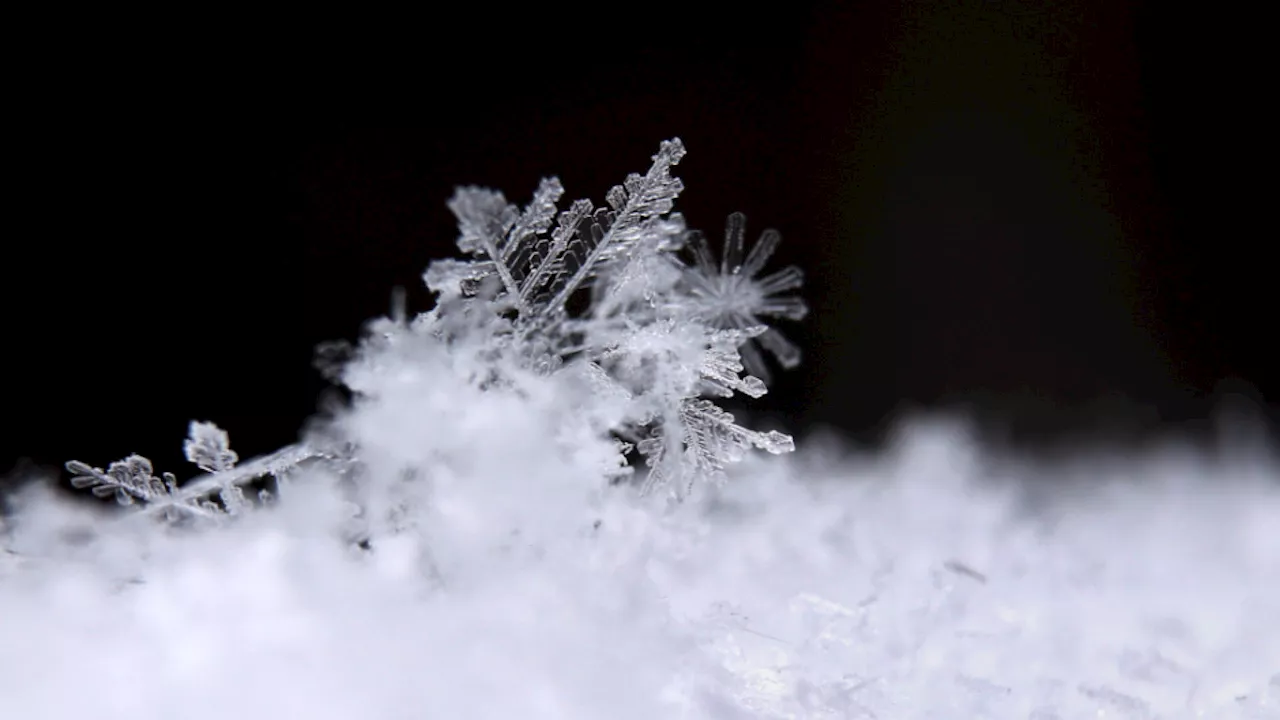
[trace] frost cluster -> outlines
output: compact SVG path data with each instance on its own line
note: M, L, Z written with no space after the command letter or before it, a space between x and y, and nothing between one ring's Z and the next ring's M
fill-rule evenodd
M220 427L193 421L183 450L202 474L183 483L136 454L106 466L69 462L73 485L128 506L111 513L28 491L0 527L0 718L204 718L657 720L1015 718L1270 718L1280 709L1280 499L1269 464L1231 467L1151 460L1098 467L1074 494L1043 498L996 478L995 466L949 428L909 436L898 453L860 463L811 450L779 459L748 451L791 451L791 437L742 427L717 401L765 393L769 359L786 369L800 361L797 349L765 321L803 317L796 268L762 274L779 237L770 230L748 249L742 215L730 216L721 258L671 210L682 185L671 174L684 146L663 142L649 170L608 191L605 208L580 200L559 211L560 183L545 179L523 209L491 190L463 187L452 198L463 259L436 261L424 277L439 299L432 311L375 321L358 347L328 353L333 377L351 390L354 401L275 454L242 461ZM1107 479L1126 474L1148 478L1145 488Z
M684 499L698 481L722 482L725 468L754 447L776 454L795 449L790 435L746 429L711 398L765 395L769 372L761 347L787 369L800 363L800 350L766 320L804 318L808 308L800 298L786 294L802 285L802 272L794 266L760 277L781 236L771 229L747 249L743 215L730 215L722 257L717 261L706 239L671 210L684 185L670 173L686 152L680 139L663 142L646 174L633 174L606 194L606 208L579 199L562 212L557 207L564 190L556 177L544 179L525 208L510 204L500 192L476 187L459 188L448 204L459 222L458 248L469 258L436 260L423 277L438 299L435 308L410 320L402 314L373 323L360 348L325 347L327 369L367 405L387 396L388 377L413 378L430 373L488 397L505 396L536 405L562 433L537 452L597 452L602 469L615 480L633 472L627 453L635 450L646 462L642 491L665 489L675 499ZM359 466L365 451L342 426L243 467L228 446L227 434L211 423L192 423L185 455L208 476L179 487L172 473L155 477L150 461L135 454L102 470L76 460L68 464L73 484L128 505L140 502L172 519L237 511L245 501L240 485L317 458ZM510 437L469 437L469 447L479 452L514 453ZM460 412L453 397L443 408L420 407L412 412ZM405 466L404 472L437 471L435 464L428 468ZM609 452L599 453L599 440L611 439Z

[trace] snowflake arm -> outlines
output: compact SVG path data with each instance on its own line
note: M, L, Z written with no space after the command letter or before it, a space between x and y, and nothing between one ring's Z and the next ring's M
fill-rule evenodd
M713 332L700 369L702 390L707 394L723 397L731 397L735 391L757 399L768 392L763 381L752 375L739 375L745 369L738 347L767 330L764 326L757 326L740 330L718 330Z
M70 482L77 489L91 488L94 495L102 498L113 497L121 505L133 505L136 501L151 502L172 494L176 489L176 477L170 472L158 477L154 474L153 466L149 459L133 453L124 459L110 464L106 470L75 460L65 463L72 475Z
M653 158L653 164L645 175L631 174L622 185L614 186L605 197L613 212L605 211L597 216L599 222L590 225L590 237L579 236L580 243L573 249L577 267L559 284L559 289L546 308L546 312L552 314L560 312L570 296L605 265L624 258L642 237L658 229L654 226L672 209L675 199L683 189L682 181L671 176L670 169L684 157L685 149L679 138L661 143L659 151Z
M723 481L727 465L741 459L747 450L758 448L774 454L794 451L794 441L790 436L776 431L762 432L747 429L736 423L733 415L705 399L687 399L681 403L677 418L670 419L637 445L637 449L645 458L649 471L641 492L648 494L663 486L671 487L676 499L687 497L695 481L701 479L716 483Z
M560 227L549 241L543 236L556 218L556 204L563 194L563 188L557 177L543 179L529 204L520 213L497 191L476 187L459 188L447 204L459 222L458 248L476 259L464 261L449 259L432 262L425 276L428 287L436 291L452 295L462 294L484 278L495 276L500 280L504 296L521 312L528 315L533 295L546 281L564 247L590 209L590 202L580 201L560 216Z
M536 294L549 282L564 270L566 253L579 229L592 213L593 205L589 200L578 200L571 205L570 209L560 214L556 228L549 243L544 240L529 246L528 252L533 256L532 269L527 281L521 291L521 307L528 307L534 300Z
M675 378L661 383L646 377L648 387L671 388L667 391L649 391L650 413L646 421L654 421L646 437L636 444L650 471L641 491L650 492L663 485L672 488L677 499L683 498L699 478L714 482L722 481L727 464L739 461L747 450L754 447L776 454L794 450L794 442L790 436L775 431L761 433L739 426L732 415L699 395L729 397L738 392L753 397L763 396L768 390L761 380L751 375L741 375L743 367L738 348L741 344L764 331L762 326L736 330L710 330L704 327L703 348L698 359L671 353L671 349L687 347L691 341L687 334L696 331L671 323L662 323L639 330L640 342L629 349L647 347L675 374ZM687 373L694 373L692 381L680 379Z
M547 321L561 316L569 297L619 261L628 259L639 241L656 233L674 234L683 223L662 224L684 186L669 171L685 155L684 145L677 139L663 142L646 175L633 174L606 195L609 207L596 209L589 200L576 200L569 209L559 214L556 230L547 237L563 188L556 178L545 179L524 211L519 214L499 192L476 187L458 188L448 205L459 221L458 249L476 258L468 261L450 260L433 262L424 277L430 289L455 296L492 275L501 282L500 298L511 304L523 318Z
M269 475L277 476L309 459L330 456L306 446L289 446L269 455L239 464L237 454L230 449L228 434L213 423L192 421L183 447L186 458L208 474L180 486L174 473L166 472L157 476L149 459L136 454L112 463L104 470L79 461L70 461L65 465L72 475L70 483L78 489L90 488L97 497L113 497L120 505L142 505L141 515L159 515L175 520L185 514L206 517L237 513L249 504L240 486ZM215 495L222 502L221 506L207 499Z
M152 500L143 510L143 514L158 514L170 508L187 509L202 498L234 488L268 476L278 477L310 460L338 460L335 455L304 444L293 444L271 453L237 465L232 468L202 476L186 483L167 496Z

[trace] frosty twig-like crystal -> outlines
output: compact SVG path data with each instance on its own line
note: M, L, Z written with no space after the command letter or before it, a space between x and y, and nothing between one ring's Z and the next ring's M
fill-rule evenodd
M303 445L290 445L272 454L239 464L237 454L229 448L228 434L212 423L192 421L184 448L187 459L207 473L180 486L175 475L168 471L156 477L151 460L135 454L110 464L106 470L77 461L70 461L65 465L72 474L71 483L76 488L89 488L99 497L114 497L120 505L142 505L140 512L148 515L159 514L174 520L189 516L211 517L236 513L248 506L240 486L268 476L279 476L312 458L328 458L327 454ZM210 501L215 495L221 503Z

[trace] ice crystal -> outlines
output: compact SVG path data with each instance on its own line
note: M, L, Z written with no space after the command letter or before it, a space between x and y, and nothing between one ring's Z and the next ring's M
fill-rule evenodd
M761 318L779 318L797 321L806 317L809 308L801 298L782 294L799 288L803 283L803 273L798 267L790 266L761 278L757 277L780 243L782 236L775 230L766 230L744 259L745 215L734 212L728 217L723 254L719 263L715 262L706 238L698 232L690 233L689 244L696 262L684 272L684 281L694 302L695 316L712 327L740 329L765 325L763 333L741 347L746 370L766 383L770 382L770 375L757 344L774 357L784 369L792 369L800 363L800 349L776 329L766 325Z
M701 235L688 230L673 206L684 185L670 173L686 152L679 138L662 142L645 174L634 173L606 193L604 207L582 198L559 210L564 189L558 178L544 178L523 209L511 204L500 191L477 187L459 187L447 204L458 221L457 247L467 259L439 259L428 265L423 281L438 297L436 308L411 320L402 306L393 318L375 323L356 352L324 350L341 361L329 363L328 374L360 394L368 391L360 373L379 374L395 363L400 372L414 372L393 359L396 352L423 352L426 345L447 353L461 381L487 392L529 392L521 373L548 377L586 367L590 385L597 390L578 411L593 433L612 437L613 457L598 460L606 480L615 481L630 471L626 454L634 447L645 460L649 472L641 486L647 493L665 487L678 499L686 496L698 480L721 481L726 466L754 447L776 454L794 449L791 438L776 431L761 433L743 427L711 400L740 393L756 399L766 392L767 369L752 344L759 343L789 369L799 361L798 349L763 320L802 318L806 310L803 300L782 294L801 285L801 272L793 267L757 279L780 237L768 230L743 261L743 215L729 217L724 255L717 268ZM128 505L138 502L169 517L230 512L247 505L238 486L315 457L359 467L357 444L339 436L326 438L326 447L303 443L242 465L223 431L211 424L192 422L185 457L208 475L180 486L172 474L155 477L148 459L134 455L103 470L78 462L69 463L75 485ZM678 255L691 248L696 263L690 267Z

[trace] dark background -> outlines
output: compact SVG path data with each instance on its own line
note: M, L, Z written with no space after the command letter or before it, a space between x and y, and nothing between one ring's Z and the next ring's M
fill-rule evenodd
M807 350L803 368L784 376L758 407L797 433L825 424L872 446L904 412L959 407L995 437L1031 447L1205 435L1216 410L1234 394L1267 412L1278 396L1273 316L1269 164L1254 102L1268 85L1245 77L1249 65L1207 19L1161 2L902 2L786 4L764 12L706 18L653 5L620 5L564 16L477 6L476 14L352 21L342 17L297 19L256 35L249 20L201 22L155 37L101 40L89 23L32 61L25 102L10 106L10 222L4 246L5 405L0 474L23 461L55 467L71 457L101 465L135 451L177 470L188 419L217 421L245 457L292 442L326 386L311 364L317 342L356 337L363 321L387 311L393 286L406 286L413 311L430 307L419 276L430 259L452 254L456 232L444 203L456 184L483 184L523 204L542 175L557 174L572 197L596 200L630 171L644 171L660 140L679 135L690 151L676 171L687 185L677 208L716 239L729 211L747 212L749 237L775 226L785 239L775 266L797 262L807 271L811 318L785 330Z

